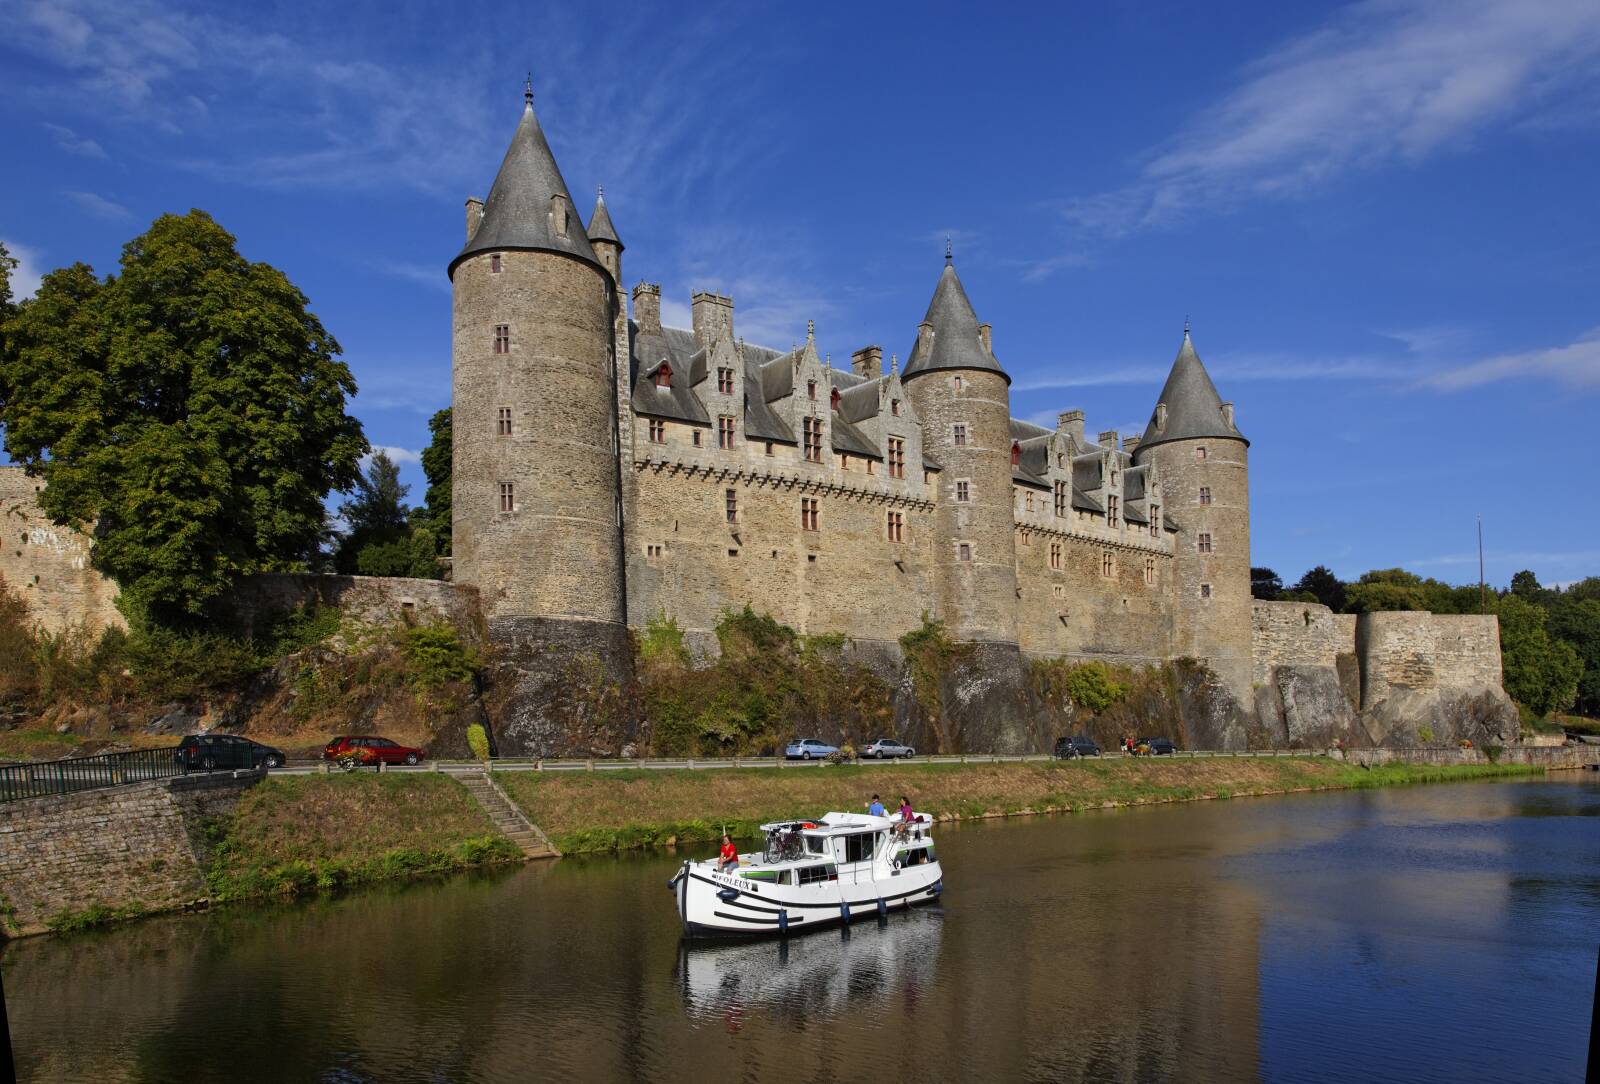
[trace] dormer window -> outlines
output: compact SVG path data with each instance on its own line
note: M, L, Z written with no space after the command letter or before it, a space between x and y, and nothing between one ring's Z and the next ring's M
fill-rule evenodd
M830 406L833 411L838 411L841 399L841 394L838 388L833 388L830 397Z
M807 388L808 398L813 401L816 399L816 381L807 381Z
M656 371L654 380L657 387L664 388L670 388L672 372L670 365L664 362Z
M891 399L891 414L896 417L900 416L901 408L900 399Z
M1020 466L1021 454L1020 444L1014 441L1011 447L1010 459L1012 467L1015 468Z

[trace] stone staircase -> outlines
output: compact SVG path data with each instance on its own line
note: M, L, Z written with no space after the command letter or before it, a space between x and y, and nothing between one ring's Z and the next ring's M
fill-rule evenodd
M489 816L497 830L517 844L528 859L559 857L560 853L543 833L505 794L486 772L456 773L457 778Z

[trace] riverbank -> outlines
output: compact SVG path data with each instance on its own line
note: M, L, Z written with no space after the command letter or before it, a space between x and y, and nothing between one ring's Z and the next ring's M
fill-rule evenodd
M1367 767L1320 757L1258 759L1174 760L1112 757L1070 761L973 765L898 763L875 766L843 766L787 773L764 769L701 771L616 771L601 773L508 772L495 775L505 790L566 855L712 841L725 830L739 839L758 838L761 823L834 810L859 810L875 792L892 808L905 793L916 809L944 820L1080 811L1175 802L1540 774L1543 767L1514 764L1425 765L1396 763Z

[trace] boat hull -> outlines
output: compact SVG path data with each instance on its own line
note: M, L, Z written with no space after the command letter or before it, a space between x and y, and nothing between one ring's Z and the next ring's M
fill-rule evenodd
M830 882L806 887L744 881L736 876L709 871L703 863L685 863L671 883L685 936L694 937L754 937L787 935L873 917L936 900L943 891L942 872L936 862L905 869L885 880L860 880L852 883Z

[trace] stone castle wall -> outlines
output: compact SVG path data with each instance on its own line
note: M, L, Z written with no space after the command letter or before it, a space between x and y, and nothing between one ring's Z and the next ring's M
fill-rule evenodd
M1257 685L1270 681L1273 669L1282 666L1315 666L1336 667L1341 657L1354 658L1357 616L1352 614L1336 614L1322 604L1301 602L1278 602L1255 600L1252 606L1253 660L1253 678Z
M0 579L27 604L32 621L54 633L73 626L83 626L93 634L107 627L125 627L126 621L114 605L118 592L115 584L93 569L89 562L90 539L75 528L54 525L40 510L36 496L43 483L26 475L21 467L0 466Z
M1362 669L1362 707L1371 709L1401 691L1458 688L1500 687L1502 678L1498 620L1494 615L1441 615L1416 612L1386 612L1360 615L1355 636Z
M230 593L230 602L244 629L251 630L263 619L302 607L337 606L345 617L365 625L382 626L404 623L451 625L468 643L482 641L483 628L476 588L439 580L357 576L266 573L244 578Z

